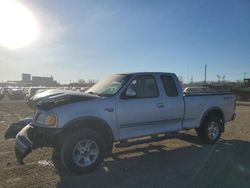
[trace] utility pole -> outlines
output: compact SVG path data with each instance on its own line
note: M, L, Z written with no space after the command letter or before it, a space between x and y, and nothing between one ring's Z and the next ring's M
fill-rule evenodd
M206 79L207 69L207 65L205 63L205 78L204 83L206 86Z
M246 79L246 72L244 72L244 79Z

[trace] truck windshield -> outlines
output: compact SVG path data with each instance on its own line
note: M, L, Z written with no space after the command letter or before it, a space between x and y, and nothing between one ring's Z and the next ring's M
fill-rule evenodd
M98 95L101 96L111 96L115 95L126 82L129 78L129 75L123 74L119 74L117 75L113 75L99 82L90 88L86 91L85 92L85 93Z

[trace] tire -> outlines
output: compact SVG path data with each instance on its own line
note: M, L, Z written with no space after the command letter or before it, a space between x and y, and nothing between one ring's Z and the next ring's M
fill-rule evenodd
M55 146L57 147L54 147L52 154L52 160L55 162L60 162L61 158L60 157L60 150L59 146Z
M209 116L207 117L206 117L201 126L201 127L196 129L197 134L200 139L206 144L215 144L220 138L222 131L221 119L215 116Z
M82 129L71 133L66 138L62 146L60 153L61 162L66 169L74 173L81 174L87 173L93 171L99 167L103 160L105 151L105 146L104 141L100 134L97 132L93 130L87 129Z

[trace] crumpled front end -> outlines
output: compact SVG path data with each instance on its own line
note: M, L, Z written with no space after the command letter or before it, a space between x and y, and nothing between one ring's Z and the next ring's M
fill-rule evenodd
M29 135L32 134L33 127L30 124L26 126L17 134L16 139L15 148L15 152L18 163L23 164L23 160L30 152L31 154L32 149L34 145L33 141L29 138Z
M31 124L28 124L17 134L16 139L15 148L15 152L18 163L23 164L24 164L23 159L32 152L32 150L36 149L40 147L55 147L63 141L61 139L63 135L63 129L56 128L50 129L52 128L38 127Z
M33 120L33 118L32 118L26 117L28 118L20 119L20 120L16 122L11 124L8 128L4 136L6 140L7 139L16 138L16 136L26 125L30 124Z

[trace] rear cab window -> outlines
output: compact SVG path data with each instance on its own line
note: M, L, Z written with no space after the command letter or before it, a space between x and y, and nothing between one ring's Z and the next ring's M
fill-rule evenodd
M162 75L160 76L165 92L165 94L169 97L177 97L179 94L174 78L170 75Z

